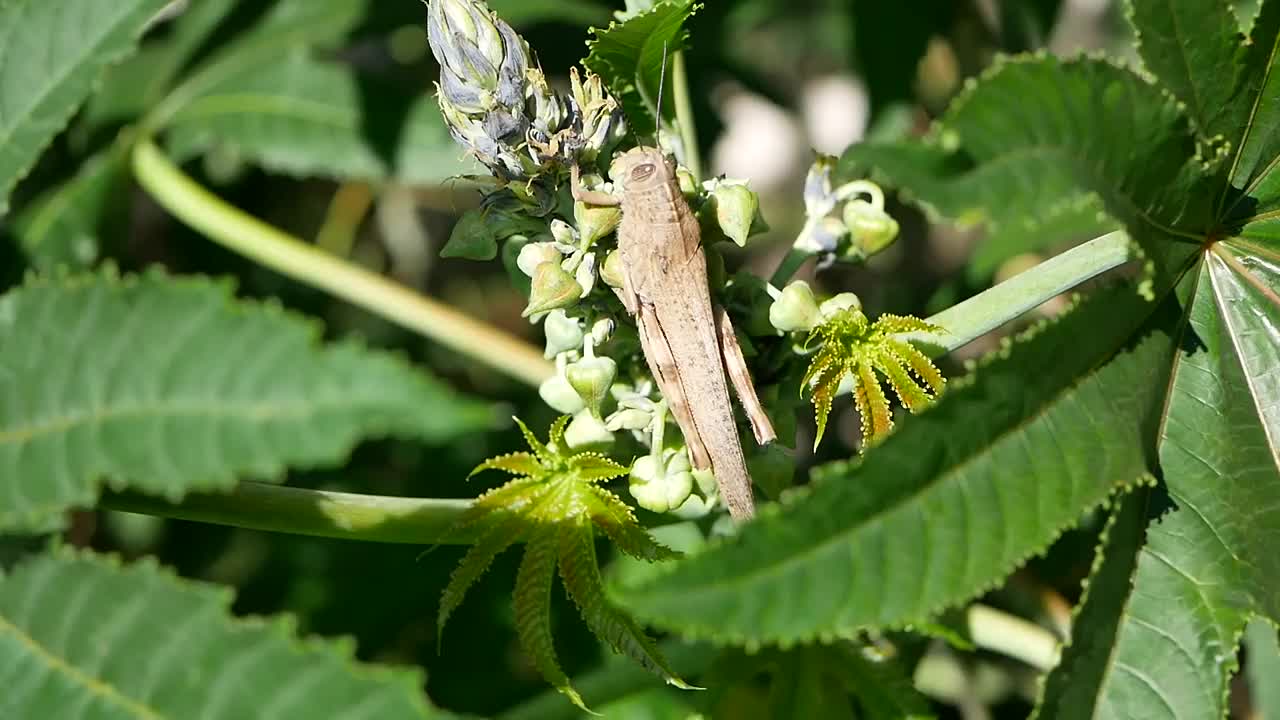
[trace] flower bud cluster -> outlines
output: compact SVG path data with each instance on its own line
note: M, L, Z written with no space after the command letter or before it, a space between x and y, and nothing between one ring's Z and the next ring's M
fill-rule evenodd
M546 358L555 360L556 373L538 388L547 405L572 417L562 439L573 450L606 450L621 440L649 447L649 453L636 461L631 473L632 495L643 508L691 517L708 514L719 500L713 476L693 469L685 446L663 440L669 421L665 405L642 369L633 377L619 377L620 363L628 373L643 365L638 356L607 356L618 343L606 344L615 329L613 317L622 312L611 291L624 285L623 263L612 237L622 220L620 207L587 205L571 199L564 182L570 164L583 169L582 184L591 191L613 192L612 184L591 172L609 167L626 133L621 108L598 76L571 71L566 95L553 91L525 41L479 0L428 0L428 37L441 69L437 98L453 137L484 163L503 186L463 218L445 250L452 256L486 259L496 256L498 242L520 242L518 253L503 256L530 279L530 296L522 316L544 324ZM678 183L702 225L705 244L725 239L742 247L750 236L766 229L757 195L741 180L717 178L700 183L686 168L677 168Z
M625 131L621 110L616 101L605 92L599 78L590 75L585 82L572 75L572 91L567 97L551 89L544 74L524 40L480 0L430 0L428 7L428 39L434 55L441 67L438 94L440 108L454 139L467 148L502 182L536 177L554 163L566 163L579 156L593 157L617 141Z
M884 210L884 194L879 186L867 180L856 180L833 189L831 179L835 158L819 155L807 173L804 190L806 223L794 243L796 249L822 257L827 262L838 260L859 262L884 250L896 239L899 231L898 223Z
M856 294L848 292L840 293L819 303L807 282L797 280L790 283L780 291L772 287L767 288L773 300L769 310L769 322L780 333L808 333L817 327L847 310L861 311L862 305Z

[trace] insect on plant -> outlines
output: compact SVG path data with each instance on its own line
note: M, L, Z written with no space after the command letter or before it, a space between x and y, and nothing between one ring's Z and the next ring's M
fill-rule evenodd
M0 0L0 689L0 719L88 716L171 718L608 718L1262 718L1280 716L1280 449L1280 92L1280 1L1116 0L1107 14L1062 2L795 3L776 0L564 0ZM792 129L769 142L740 140L775 115ZM1050 52L1076 36L1117 56ZM584 58L568 51L574 32L589 37Z

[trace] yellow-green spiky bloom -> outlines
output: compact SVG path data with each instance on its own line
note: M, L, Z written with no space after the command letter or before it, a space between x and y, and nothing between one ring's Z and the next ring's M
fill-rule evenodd
M893 425L891 407L881 385L880 375L886 379L903 405L913 413L928 406L942 390L946 380L925 354L896 335L913 332L938 331L935 326L914 317L884 314L873 323L856 307L850 307L833 314L810 332L804 346L809 347L822 341L802 380L802 390L810 393L817 423L816 447L823 436L833 400L845 377L851 378L855 403L860 416L864 448L889 432Z
M516 628L522 646L544 678L584 710L585 704L558 663L551 634L550 589L556 570L587 624L599 638L677 687L688 687L671 669L655 644L632 619L607 602L594 547L597 528L627 554L650 562L674 557L676 553L654 541L638 521L630 507L600 483L628 474L627 468L596 452L571 452L564 437L570 416L562 416L550 427L549 440L545 445L520 420L516 420L531 450L503 455L482 462L471 474L497 469L515 476L511 481L480 496L454 527L454 532L466 531L477 539L452 575L442 595L438 616L438 631L442 634L446 621L498 554L520 541L526 544L514 591Z

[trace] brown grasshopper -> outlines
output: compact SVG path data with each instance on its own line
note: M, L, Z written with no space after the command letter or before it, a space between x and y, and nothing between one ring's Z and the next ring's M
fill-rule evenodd
M622 219L617 233L624 285L616 291L626 309L637 321L643 353L654 377L681 430L695 468L712 471L732 516L740 521L754 514L752 488L737 430L726 382L727 373L747 414L757 442L767 444L777 436L757 396L728 314L721 308L712 306L698 222L679 188L674 164L658 148L639 146L616 158L610 171L615 184L621 186L620 196L583 189L576 164L572 169L572 197L589 205L621 205Z

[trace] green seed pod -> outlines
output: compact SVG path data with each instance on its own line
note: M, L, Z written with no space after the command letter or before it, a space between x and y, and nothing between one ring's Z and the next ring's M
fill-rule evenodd
M596 258L595 253L586 253L578 263L574 275L575 279L581 288L580 293L580 298L584 298L590 293L594 286L597 277L596 268ZM569 265L572 261L572 259L565 261L564 265Z
M711 199L719 226L724 235L740 247L744 247L759 210L759 197L745 185L720 183L711 191Z
M860 300L854 293L844 292L846 293L840 293L825 301L819 307L819 311L822 321L828 320L842 312L851 309L859 312L862 308Z
M586 406L581 397L577 392L568 382L563 374L557 373L539 386L538 394L546 404L559 412L567 414L573 414L583 410Z
M524 274L530 277L534 276L538 267L544 263L549 262L557 263L562 259L562 255L556 248L554 242L532 242L521 247L517 259L517 265Z
M619 251L614 250L609 252L601 266L599 274L602 280L611 287L618 288L622 288L624 284L622 265L622 259Z
M652 421L652 413L644 410L633 408L622 408L610 415L606 420L606 428L612 431L624 430L641 431L648 427Z
M615 321L607 316L596 321L592 326L590 331L593 345L601 345L610 339L616 327Z
M574 204L574 218L580 240L584 247L589 247L597 240L610 234L617 228L622 215L620 206L590 206L576 200Z
M769 309L769 322L776 329L783 332L809 331L819 323L821 319L818 303L809 285L803 281L793 281L784 288L778 298L774 300Z
M577 393L591 413L598 418L600 414L600 408L617 374L617 365L613 359L606 357L599 356L584 358L568 365L565 370L565 376L569 384Z
M676 172L677 178L681 192L688 198L693 198L699 195L700 191L699 185L696 179L690 171L683 167L678 167Z
M544 321L544 331L546 338L544 356L549 359L563 352L576 349L582 346L584 334L579 319L569 318L563 310L558 309L549 312Z
M532 280L532 287L529 303L522 313L522 318L573 305L580 299L582 289L578 282L556 262L544 262L535 269Z
M869 257L885 249L896 239L899 231L899 224L891 216L864 199L854 199L845 204L842 215L844 223L850 232L853 252L862 257Z
M584 409L575 414L565 431L565 440L568 447L575 450L582 449L603 448L612 444L615 439L613 433L609 431L601 420L592 415L589 411Z
M638 458L633 464L629 479L629 491L639 506L654 512L665 513L677 509L689 499L694 487L694 481L685 450L670 449L664 450L662 461L650 455Z

